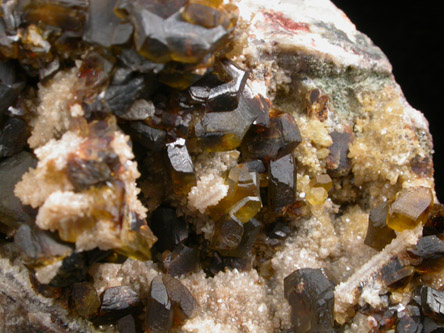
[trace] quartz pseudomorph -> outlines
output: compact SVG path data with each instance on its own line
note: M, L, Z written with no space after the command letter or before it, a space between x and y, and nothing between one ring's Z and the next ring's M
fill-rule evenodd
M111 332L197 332L362 331L432 332L443 327L444 209L434 192L431 138L425 118L406 102L391 73L391 66L383 53L328 0L286 0L275 3L249 0L88 0L15 1L0 0L0 327L6 331L93 332L99 329Z

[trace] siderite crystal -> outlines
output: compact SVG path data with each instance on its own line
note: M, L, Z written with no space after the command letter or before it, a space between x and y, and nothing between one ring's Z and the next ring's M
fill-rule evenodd
M90 0L83 34L83 39L88 42L92 43L96 43L102 46L107 47L125 44L130 38L134 29L131 24L123 22L116 16L113 10L118 0Z
M268 160L277 156L282 156L291 153L302 141L298 126L292 116L284 113L270 119L270 123L269 127L255 126L248 132L241 148L244 158L251 159L261 159Z
M1 61L0 64L0 120L2 119L3 115L15 100L24 86L24 82L20 80L20 79L15 70L15 66L13 62L5 62Z
M347 331L433 332L443 327L444 210L434 192L431 137L425 119L405 101L385 56L328 1L318 0L101 0L0 0L0 326L4 331L79 332L111 331L128 332L319 332Z
M296 190L296 172L294 159L292 155L288 154L274 161L270 161L269 170L269 194L268 192L269 204L276 213L283 213L285 209L295 202Z
M30 153L26 152L22 152L0 162L0 181L1 185L0 198L0 222L9 226L17 228L21 222L32 222L32 212L24 206L17 197L14 196L14 189L15 185L28 170L30 168L36 166L36 158Z
M394 202L389 207L387 219L387 226L396 231L401 231L407 229L414 229L418 224L423 223L427 210L433 205L433 196L430 188L422 187L414 188L403 189L396 197Z
M421 291L421 301L422 309L425 315L430 317L439 321L444 321L444 311L443 307L444 301L444 292L436 290L432 288L428 287L423 287Z
M191 273L197 271L199 264L199 253L198 249L194 248L188 247L180 243L172 252L166 251L162 254L163 258L163 265L167 273L173 277Z
M365 244L374 248L377 250L381 250L395 238L396 236L395 232L387 226L386 219L387 221L388 205L389 203L385 202L374 208L370 211L369 220L366 237L364 241Z
M423 325L421 321L421 315L420 311L418 307L409 305L403 315L399 320L396 326L396 333L418 333L423 332Z
M444 242L435 235L431 235L429 236L421 237L418 241L414 249L409 252L424 259L436 259L440 258L444 256Z
M9 118L2 121L4 122L0 121L0 157L6 157L11 156L18 153L24 149L26 142L28 129L27 128L26 122L19 118Z
M163 275L162 279L167 291L168 296L171 301L173 307L174 313L174 321L179 323L184 321L185 319L189 319L195 316L198 309L198 305L195 299L188 289L179 280L168 275Z
M105 290L101 298L100 316L97 320L102 323L107 322L115 322L119 318L123 317L131 313L135 313L139 310L141 306L141 302L137 293L127 286L121 286L117 287L112 287Z
M178 139L173 143L167 144L167 154L171 169L171 176L173 184L174 191L178 194L186 194L190 191L191 187L196 186L196 178L193 163L187 149L184 139Z
M100 305L100 299L94 287L91 283L85 282L81 282L79 283L74 283L73 285L71 297L75 305L76 310L80 316L87 319L95 315L99 309Z
M166 287L161 276L159 275L152 280L148 297L147 310L147 316L145 322L145 332L166 332L171 330L173 322L173 311L171 302L168 295Z
M168 207L158 207L152 214L148 223L151 229L158 239L158 240L155 244L155 248L160 252L167 250L173 251L175 247L188 238L189 234L187 225L183 219L178 217L174 208Z
M228 217L220 220L216 225L216 229L213 238L213 245L216 249L221 250L231 250L235 248L239 245L241 241L243 236L244 228L242 222L238 220Z
M291 320L296 331L301 332L313 332L317 331L328 332L334 332L333 323L334 284L328 279L320 269L313 269L307 268L298 270L285 278L284 282L285 296L292 308Z
M215 207L211 209L211 214L217 221L227 215L231 219L242 223L246 223L258 213L262 206L259 185L259 175L255 172L250 172L247 164L241 164L229 170L227 181L229 187L228 194ZM239 238L239 242L242 235L240 231ZM219 229L224 227L223 225L219 225ZM222 235L224 238L226 235Z

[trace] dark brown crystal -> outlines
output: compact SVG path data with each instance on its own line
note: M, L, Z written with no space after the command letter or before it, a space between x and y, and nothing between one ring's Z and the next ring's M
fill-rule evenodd
M0 121L3 115L6 111L16 99L19 94L23 88L25 83L19 79L19 77L16 72L14 64L12 61L1 61L0 64ZM0 52L1 50L1 41L0 43ZM0 34L0 41L2 38Z
M188 237L189 233L187 225L183 219L178 217L174 208L168 207L159 207L154 211L149 220L149 226L158 239L154 247L160 252L167 250L173 251L179 243L185 241Z
M30 153L25 151L0 161L0 222L16 229L22 222L30 222L33 220L32 213L28 208L26 208L14 194L15 185L20 181L24 173L28 171L30 167L35 167L37 163L36 158Z
M170 300L172 304L174 311L174 323L182 323L185 319L189 319L195 316L197 312L199 306L194 297L188 289L179 280L168 275L163 275L162 280L166 288L167 293Z
M21 251L25 261L26 262L31 265L36 266L55 261L68 256L73 252L73 249L69 246L57 240L54 235L47 231L43 231L37 227L26 224L22 224L17 231L14 238L14 242Z
M114 321L118 318L128 315L129 313L136 312L141 305L141 302L137 293L127 286L121 286L117 287L112 287L105 290L102 296L102 304L100 310L100 322Z
M128 113L130 108L136 100L148 97L149 95L149 88L146 81L147 80L144 75L130 72L118 81L115 76L113 83L106 89L105 97L105 101L108 108L117 116L124 119L128 118Z
M112 175L112 171L106 162L102 161L86 160L72 155L68 160L68 173L67 171L68 178L74 186L76 190L80 191L88 188L94 185L97 185L106 181L110 179ZM117 160L119 158L116 156Z
M396 237L395 233L392 229L387 226L386 222L388 210L388 203L384 202L370 211L369 220L366 237L364 241L365 244L372 247L377 250L380 251Z
M135 333L139 331L141 331L136 329L136 323L133 315L130 314L123 317L118 320L117 325L119 332L120 333Z
M444 291L439 291L433 288L424 286L421 290L421 302L423 313L427 316L435 320L440 321L444 321Z
M216 250L232 250L238 247L242 239L244 228L242 222L238 220L228 217L223 219L222 219L216 223L212 244Z
M162 130L154 128L148 125L141 121L134 121L129 124L127 129L128 131L134 139L136 141L146 148L153 151L158 151L162 150L165 146L166 142L166 132Z
M278 157L281 157L292 152L300 143L302 141L299 129L293 117L286 113L284 113L270 119L269 127L258 126L254 126L247 134L241 148L244 159L258 159L267 160Z
M145 326L145 332L156 333L167 332L171 330L173 323L173 308L167 292L167 289L160 275L154 278L151 283L147 302Z
M71 297L74 303L77 312L82 318L88 319L96 315L100 307L100 299L94 287L91 283L87 282L81 282L77 283L74 283L72 288Z
M389 286L413 274L415 269L409 265L404 263L402 259L395 257L382 267L378 273L378 277L383 284Z
M407 308L407 311L404 311L403 316L399 320L396 326L396 333L419 333L423 332L423 326L421 318L421 314L418 307L409 305Z
M426 260L429 259L438 259L444 256L444 242L435 235L431 235L429 236L421 237L418 241L414 249L408 251L413 254Z
M297 270L284 279L284 291L285 297L290 304L292 309L291 316L291 321L294 328L297 332L334 332L333 324L334 324L333 312L334 300L334 285L324 274L320 269L305 268Z
M179 244L172 252L167 251L163 255L163 265L165 269L168 274L174 277L183 275L191 273L197 271L199 264L199 253L198 249Z
M193 163L190 156L187 148L185 144L185 140L180 138L174 142L167 145L167 153L169 164L171 168L171 177L175 193L184 195L188 193L192 187L196 185L196 178Z
M242 257L247 256L250 254L253 247L256 241L257 237L263 226L263 224L259 221L253 218L243 225L243 232L242 237L239 243L236 247L227 250L223 250L219 249L218 251L224 256L231 257Z
M288 154L276 160L270 161L269 170L269 183L268 194L269 204L275 213L282 214L286 208L294 204L296 193L296 177L295 162L292 155Z
M349 145L353 142L354 138L354 134L346 131L342 133L335 131L329 134L333 141L332 145L329 147L330 153L326 161L329 175L333 177L338 177L345 176L350 171L351 167L351 160L347 157L349 150Z
M5 157L11 156L18 153L24 149L28 135L28 129L25 121L19 118L8 118L3 121L0 120L0 158Z

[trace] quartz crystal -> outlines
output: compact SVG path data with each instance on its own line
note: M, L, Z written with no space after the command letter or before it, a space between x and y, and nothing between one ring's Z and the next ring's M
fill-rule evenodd
M431 136L424 116L408 104L393 77L391 65L382 52L327 0L79 0L0 0L0 328L6 332L353 332L435 332L444 328L444 210L434 191Z

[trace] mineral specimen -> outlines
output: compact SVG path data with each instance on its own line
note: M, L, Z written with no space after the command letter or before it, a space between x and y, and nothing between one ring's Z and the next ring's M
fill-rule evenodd
M333 313L334 293L333 295L334 284L325 276L321 270L306 268L294 272L284 279L284 288L285 296L292 308L291 320L296 331L305 332L334 332L333 325Z
M367 331L432 332L444 328L443 298L444 248L444 210L434 192L431 139L425 119L405 101L385 56L327 0L289 0L274 2L243 0L9 0L0 2L0 331L105 332L363 332Z

